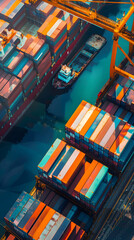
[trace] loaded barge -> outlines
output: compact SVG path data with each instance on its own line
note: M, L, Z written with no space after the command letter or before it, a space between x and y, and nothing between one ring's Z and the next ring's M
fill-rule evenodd
M106 39L103 37L97 34L95 34L91 36L90 37L86 42L79 50L70 61L65 64L67 65L62 65L61 69L60 70L52 81L52 85L55 89L59 90L63 90L69 88L77 79L84 70L88 65L94 58L96 56L106 43Z
M89 24L67 13L41 1L37 1L34 5L31 5L28 0L24 1L19 0L14 2L10 1L8 3L4 0L2 3L0 10L0 33L1 39L0 72L1 77L0 80L0 140L2 140L30 106L36 98L52 79L60 67L72 52L89 28ZM35 36L29 35L30 29L29 24L31 21L35 29L37 29ZM101 3L97 10L102 7Z

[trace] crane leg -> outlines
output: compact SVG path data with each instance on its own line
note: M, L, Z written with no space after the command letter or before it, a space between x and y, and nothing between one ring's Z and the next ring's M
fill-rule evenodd
M134 45L131 43L129 43L129 56L132 57L134 53ZM133 21L132 30L131 30L134 35L134 19Z
M113 46L111 59L110 70L110 79L113 79L115 75L116 71L115 73L115 64L117 52L118 42L118 37L115 33L113 39Z

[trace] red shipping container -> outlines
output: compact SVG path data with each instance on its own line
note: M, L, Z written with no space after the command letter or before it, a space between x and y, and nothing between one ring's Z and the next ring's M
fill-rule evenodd
M9 79L11 79L12 76L11 75L6 73L5 77L4 77L0 83L0 90L2 90L4 86L8 83Z
M8 83L7 81L7 83L0 92L0 96L6 101L9 106L12 104L12 103L16 98L19 94L21 91L22 93L22 87L20 81L20 80L13 76L10 80ZM16 90L17 88L17 92Z
M17 76L18 78L23 79L24 77L28 72L32 67L33 69L33 62L30 60L29 60L19 73Z
M27 77L23 83L23 89L25 90L33 80L36 76L36 71L33 70L30 74L31 75ZM37 84L37 81L36 82Z
M24 53L20 52L18 54L8 66L8 69L11 71L13 71L19 64L24 57Z

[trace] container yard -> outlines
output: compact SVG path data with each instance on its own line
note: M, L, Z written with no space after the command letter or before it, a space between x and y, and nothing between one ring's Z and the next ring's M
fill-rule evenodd
M120 76L114 74L111 57L110 79L103 83L95 105L91 96L96 100L94 88L92 84L92 70L97 69L100 59L107 64L108 59L103 56L110 51L110 47L106 45L106 50L102 49L97 57L83 72L87 72L88 85L83 81L84 91L88 90L88 99L83 95L82 88L78 89L81 97L76 90L79 84L79 77L78 82L66 92L58 96L52 87L52 80L64 62L71 61L79 52L78 48L98 30L94 27L89 31L91 27L88 22L99 19L99 27L104 21L104 30L107 24L110 30L120 28L120 22L112 20L107 22L97 13L101 8L103 4L82 2L77 5L79 10L75 16L71 15L75 9L75 3L69 13L64 11L64 6L58 9L60 3L55 2L50 5L51 2L22 0L3 0L0 6L0 131L1 143L1 161L0 165L2 169L0 194L5 203L2 210L4 214L4 223L0 220L0 232L4 233L2 227L6 228L2 240L11 239L71 239L108 239L111 233L115 234L114 229L121 220L121 215L125 216L126 212L133 202L134 134L134 113L133 62L127 57L119 66L114 68ZM68 96L72 102L66 117L62 107L66 103L63 99L68 102ZM120 33L128 36L128 41L132 43L131 30L126 30L125 24ZM109 43L109 39L101 29L98 34ZM88 17L78 15L83 13L83 7L89 12ZM13 138L19 139L20 131L22 135L17 143L12 144ZM126 18L125 13L121 19L122 26ZM9 155L9 160L3 164L3 159ZM93 79L94 85L97 89L97 82ZM98 70L98 80L102 76ZM2 179L7 169L9 173ZM17 126L8 134L14 125ZM116 41L115 33L112 41ZM73 90L76 92L74 101ZM130 12L134 10L132 6ZM91 91L93 95L89 96ZM27 180L29 185L27 189Z

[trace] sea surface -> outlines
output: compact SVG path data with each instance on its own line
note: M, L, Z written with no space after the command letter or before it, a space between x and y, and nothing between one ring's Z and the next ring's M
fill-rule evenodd
M23 190L30 192L35 183L35 176L37 173L37 166L49 148L56 138L61 138L65 137L64 128L65 124L82 100L85 100L95 105L97 95L109 78L111 56L112 50L112 33L96 27L92 27L91 31L94 33L98 33L102 35L107 39L107 43L103 49L99 53L89 65L70 89L65 93L60 95L55 93L50 84L41 94L37 100L35 101L27 112L0 145L0 234L2 235L3 231L1 226L4 222L3 218L13 204L16 199ZM107 4L101 13L115 20L118 18L122 18L124 10L126 13L131 5L127 5ZM122 39L120 42L123 49L127 52L128 50L128 44ZM119 52L116 63L117 66L124 57L123 54ZM130 30L131 29L132 21L132 17L127 24Z

